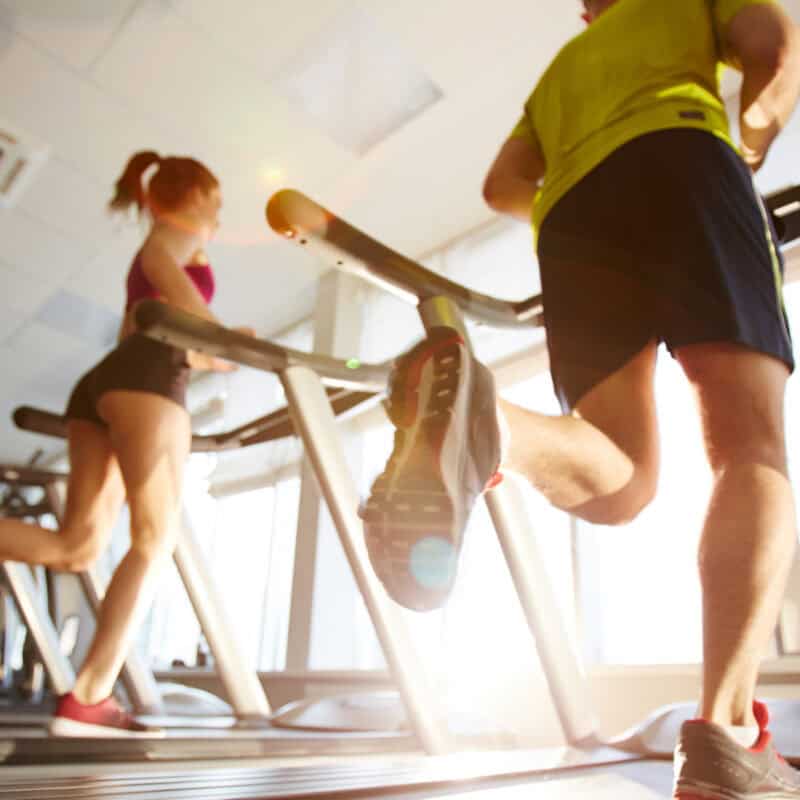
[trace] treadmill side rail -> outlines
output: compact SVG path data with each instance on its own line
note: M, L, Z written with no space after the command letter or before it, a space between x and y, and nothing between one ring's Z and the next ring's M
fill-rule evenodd
M272 712L262 685L254 668L245 668L246 661L234 632L235 628L227 617L224 604L193 531L189 516L184 508L181 513L181 527L174 554L174 560L199 622L215 660L215 666L238 719L267 721Z
M29 566L21 563L7 561L2 563L2 569L20 613L35 643L55 693L61 695L71 691L75 681L75 672L69 660L61 652L59 638L40 597Z

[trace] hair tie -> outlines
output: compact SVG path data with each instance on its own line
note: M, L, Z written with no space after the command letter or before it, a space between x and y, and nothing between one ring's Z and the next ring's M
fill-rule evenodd
M158 160L152 163L142 172L140 180L142 188L146 192L149 182L160 167L162 162L161 158L159 156Z

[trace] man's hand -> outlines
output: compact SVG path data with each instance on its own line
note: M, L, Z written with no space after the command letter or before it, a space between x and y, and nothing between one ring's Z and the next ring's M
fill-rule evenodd
M760 168L772 143L786 124L794 109L800 92L800 40L796 26L780 5L769 3L745 5L730 21L725 31L725 50L729 61L743 72L740 109L741 153L753 173Z

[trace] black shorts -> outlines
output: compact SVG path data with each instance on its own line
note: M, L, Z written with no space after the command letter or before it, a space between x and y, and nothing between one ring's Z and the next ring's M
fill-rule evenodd
M664 341L672 354L684 345L717 341L738 343L779 359L794 369L791 339L782 299L783 263L770 218L754 188L750 172L733 149L711 133L689 129L674 129L643 135L618 149L559 200L541 226L538 244L545 322L553 383L564 412L573 408L583 395L630 360L652 340Z
M65 414L68 419L81 419L104 425L97 411L97 404L102 395L109 391L117 390L147 392L163 396L185 407L186 389L190 373L185 351L157 341L140 334L133 334L125 339L99 363L81 378L72 391Z

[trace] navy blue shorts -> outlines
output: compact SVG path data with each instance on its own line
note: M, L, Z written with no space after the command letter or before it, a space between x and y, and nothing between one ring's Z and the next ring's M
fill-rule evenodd
M65 414L65 418L88 420L104 427L105 423L98 414L97 405L102 395L109 391L117 390L147 392L165 397L186 408L186 390L190 374L185 351L149 338L141 334L135 333L126 338L100 362L80 379L72 391Z
M782 299L783 263L770 217L754 188L750 172L733 148L712 134L694 129L673 129L644 135L622 146L570 190L547 215L539 233L538 248L547 339L553 383L564 412L572 410L584 394L624 365L652 340L663 341L672 353L684 345L708 342L735 342L779 359L794 369L791 339Z

